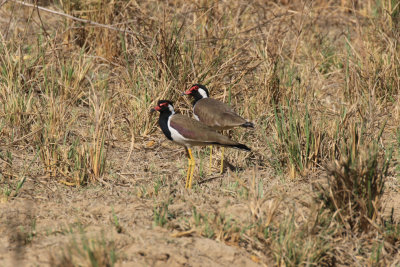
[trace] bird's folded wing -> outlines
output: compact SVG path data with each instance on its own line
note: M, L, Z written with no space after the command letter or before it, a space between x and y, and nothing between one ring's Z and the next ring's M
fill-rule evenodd
M227 137L222 135L216 132L209 127L195 120L180 114L176 114L171 118L170 122L170 126L180 133L184 138L191 140L207 143L213 143L224 144L228 145L237 143L232 141Z
M208 125L215 127L216 126L222 127L237 126L241 125L247 121L241 117L234 112L231 107L224 103L214 99L210 98L206 98L199 101L195 106L195 111L194 109L195 114L199 117L199 119Z

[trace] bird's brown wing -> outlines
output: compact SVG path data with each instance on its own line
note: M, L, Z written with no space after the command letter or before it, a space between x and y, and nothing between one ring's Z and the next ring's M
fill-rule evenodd
M205 144L210 143L224 145L234 145L238 143L231 140L227 137L220 134L216 132L209 127L193 119L186 116L179 114L175 114L177 115L173 115L170 121L170 126L180 133L180 135L198 145L201 143Z
M205 124L211 127L216 128L229 128L242 125L247 121L241 117L234 112L231 107L224 103L214 99L210 98L205 98L200 100L196 104L194 108L194 112L196 116L198 116L199 120Z

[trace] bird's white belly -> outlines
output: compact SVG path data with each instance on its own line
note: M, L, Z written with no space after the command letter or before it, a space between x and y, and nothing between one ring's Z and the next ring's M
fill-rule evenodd
M188 140L190 143L190 139L188 139L183 136L176 130L170 126L170 120L172 116L168 119L168 128L171 133L171 137L173 141L179 144L186 146L188 144Z

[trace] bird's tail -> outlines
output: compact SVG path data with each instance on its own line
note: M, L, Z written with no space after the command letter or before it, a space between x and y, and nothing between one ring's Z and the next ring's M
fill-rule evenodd
M248 128L254 128L254 124L250 122L245 122L247 123L242 124L241 127Z
M238 144L229 145L229 146L239 149L247 151L251 151L251 149L245 145L244 144L236 143Z

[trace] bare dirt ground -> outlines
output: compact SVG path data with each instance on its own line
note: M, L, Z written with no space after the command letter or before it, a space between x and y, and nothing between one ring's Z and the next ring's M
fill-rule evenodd
M266 202L258 208L273 209L273 197L279 196L282 202L277 213L282 215L287 208L294 209L299 217L304 216L308 211L307 207L310 201L311 191L309 180L298 181L283 180L264 168L255 171L250 168L236 173L229 170L221 176L214 168L214 174L206 177L207 181L195 186L192 191L184 189L184 170L186 162L182 148L163 142L161 138L150 148L146 148L148 141L137 145L123 172L101 185L82 188L70 187L49 181L47 177L29 177L18 196L0 204L0 266L55 266L64 253L83 258L79 263L91 265L76 251L70 250L77 246L80 251L85 251L81 245L86 239L97 244L99 251L114 249L118 259L115 266L269 266L277 264L267 253L261 253L249 244L241 243L235 238L227 239L223 227L211 239L205 236L201 226L196 227L192 224L194 207L199 214L222 214L238 222L247 222L257 211L253 211L256 199L251 197L246 198L240 195L240 189L252 186L254 175L258 183L262 183L263 191L271 196L264 196ZM385 191L385 212L388 216L393 208L396 221L400 218L400 200L398 180L394 178ZM119 143L109 153L111 168L119 171L129 152L129 144ZM155 209L159 203L169 202L168 211L170 217L165 227L157 226L155 222ZM155 189L159 179L154 177L162 177L159 188ZM202 161L209 162L206 156ZM233 150L227 150L228 155Z
M119 260L117 266L210 266L260 266L260 258L235 242L224 242L223 238L214 240L201 236L199 229L186 229L183 234L172 228L181 229L185 227L185 218L190 219L194 206L198 212L217 212L239 220L246 220L251 214L249 202L237 197L234 189L229 189L228 185L236 182L230 171L222 175L214 175L214 179L197 186L191 191L185 190L183 170L186 163L182 149L178 146L166 148L156 146L152 149L134 149L132 155L125 169L131 173L125 173L123 178L117 177L113 182L100 186L78 189L50 182L44 177L29 177L17 198L0 204L0 228L1 234L0 259L1 266L39 266L50 264L51 255L58 255L75 239L79 240L84 230L86 236L97 239L103 238L117 248ZM156 203L168 199L172 201L167 210L176 217L172 220L170 230L154 225L154 210ZM122 144L110 153L111 164L117 170L130 149L127 144ZM153 191L157 176L164 179L157 194ZM275 182L266 176L262 179L267 189ZM248 170L237 175L251 176ZM119 227L115 227L114 216L118 218Z

